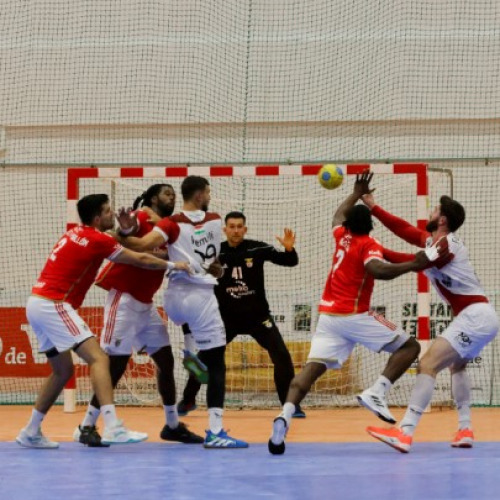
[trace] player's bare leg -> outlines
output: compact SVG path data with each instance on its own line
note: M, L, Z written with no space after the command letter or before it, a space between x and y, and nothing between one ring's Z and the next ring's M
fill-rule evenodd
M273 422L273 431L268 443L268 449L271 454L283 454L285 450L285 438L289 428L296 407L303 399L307 395L315 381L325 372L327 368L325 364L316 362L308 362L300 373L294 377L291 383L283 410Z
M24 447L52 449L57 448L59 444L50 440L43 435L41 431L41 424L45 416L57 399L67 382L71 378L74 369L71 352L67 351L62 353L58 353L54 350L55 356L49 355L48 360L53 371L45 381L38 396L28 425L22 430L16 439L17 443Z
M100 403L105 427L102 440L103 444L116 444L135 443L143 441L147 438L147 434L130 431L124 427L122 422L116 417L116 411L113 401L113 387L109 369L109 361L108 357L100 347L95 337L91 337L80 345L75 351L89 366L92 387L97 398Z
M396 421L390 411L386 400L386 396L392 386L407 370L418 357L421 348L419 343L412 337L391 355L381 375L372 386L356 397L360 404L371 411L381 419L386 422L394 424Z

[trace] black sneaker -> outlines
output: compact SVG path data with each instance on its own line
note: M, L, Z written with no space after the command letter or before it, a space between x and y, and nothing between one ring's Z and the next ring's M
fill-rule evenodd
M294 414L293 412L292 418L296 418L294 419L301 418L306 418L306 416L305 412L301 409L300 405L296 405L295 410Z
M177 407L178 415L181 416L185 416L190 412L197 409L197 406L195 402L191 403L187 403L182 400L178 403Z
M74 440L90 447L108 447L111 445L102 443L100 434L98 432L96 426L79 426L75 430L73 436Z
M160 434L161 439L169 441L173 441L180 442L186 444L200 444L204 443L204 438L188 430L187 426L183 423L179 422L178 428L172 429L167 425L164 426Z

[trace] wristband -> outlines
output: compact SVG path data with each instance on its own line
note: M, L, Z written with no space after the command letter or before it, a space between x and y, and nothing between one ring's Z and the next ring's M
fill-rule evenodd
M129 229L124 229L120 227L118 234L122 236L127 236L131 234L134 230L136 228L132 227L128 228Z
M168 261L167 262L167 269L168 271L172 271L172 270L176 269L176 264L174 262Z

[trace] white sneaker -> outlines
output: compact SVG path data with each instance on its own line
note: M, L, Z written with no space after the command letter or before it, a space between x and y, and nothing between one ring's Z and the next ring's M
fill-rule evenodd
M363 406L374 413L376 415L382 420L392 424L396 423L396 419L394 418L389 409L386 401L384 396L376 393L370 389L367 389L361 394L357 396L358 402Z
M102 436L102 444L129 444L138 443L146 440L149 436L145 433L137 432L129 430L123 426L123 422L118 420L115 426L111 427L105 428Z
M54 449L59 447L59 443L51 441L46 437L42 433L40 429L38 431L35 435L30 435L24 427L16 438L16 442L21 446L28 448L49 449Z
M80 437L81 433L80 426L77 426L74 431L73 434L73 440L76 442L80 442Z
M282 455L285 451L285 438L288 431L288 426L286 421L283 417L279 416L273 422L273 428L271 437L268 442L268 449L271 454L276 455Z

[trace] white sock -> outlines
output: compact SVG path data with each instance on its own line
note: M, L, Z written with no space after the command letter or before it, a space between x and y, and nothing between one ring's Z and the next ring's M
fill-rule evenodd
M287 423L287 427L290 426L290 421L291 423L292 416L295 412L295 406L294 404L290 402L286 402L283 406L282 412L279 416L285 419L286 423Z
M223 415L223 408L208 408L209 416L209 426L210 430L213 434L217 434L221 431L223 427L222 423Z
M185 349L189 351L194 354L197 352L196 343L192 334L190 333L184 335L184 345Z
M96 424L101 411L100 409L93 406L89 404L86 413L82 422L82 427L89 426L95 426Z
M382 375L380 375L373 385L372 384L371 390L375 392L376 394L383 395L385 396L392 386L393 385L391 381L386 377Z
M101 407L101 413L103 417L104 421L105 428L107 428L115 426L117 422L116 410L114 405L104 405L102 406Z
M176 405L168 406L170 405L165 405L163 406L167 424L170 429L175 429L179 426L179 421L177 407Z
M25 428L28 434L32 436L36 434L39 430L42 422L45 417L45 414L33 408L31 417L26 428Z
M412 392L409 404L403 419L400 424L400 428L406 435L413 435L414 432L425 409L431 401L435 383L435 379L434 377L424 374L417 375L415 385Z
M466 429L466 428L471 429L470 393L470 380L469 376L465 370L452 374L452 392L458 412L459 430Z

